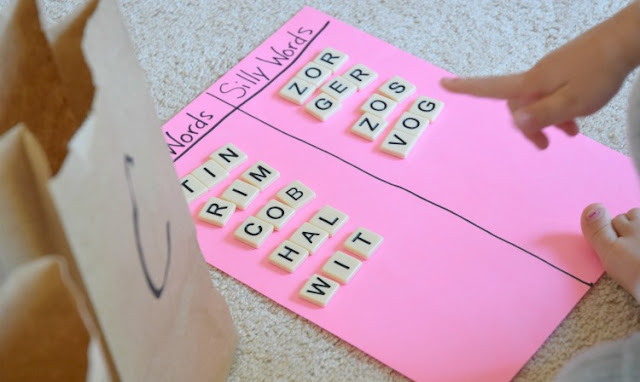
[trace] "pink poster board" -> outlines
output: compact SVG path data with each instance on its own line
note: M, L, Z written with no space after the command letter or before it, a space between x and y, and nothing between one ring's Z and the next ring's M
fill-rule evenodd
M568 138L551 130L552 146L540 153L513 128L504 103L449 94L438 85L440 78L451 74L311 8L306 7L166 124L163 131L180 178L204 163L212 152L231 141L250 158L218 185L190 204L202 252L209 263L414 380L463 381L510 381L603 272L600 263L581 236L578 216L586 205L595 201L604 202L615 214L640 204L636 177L630 159L583 136ZM386 119L392 125L420 94L445 101L445 108L436 121L424 133L407 159L401 160L380 152L381 136L373 144L348 131L360 115L359 107L379 86L397 74L416 85L418 90ZM376 82L344 102L341 111L324 123L313 118L302 107L279 98L278 91L306 64L328 46L350 55L341 72L360 62L379 73ZM359 225L385 236L382 246L363 265L350 283L342 287L325 309L302 300L297 294L305 282L316 273ZM290 275L269 263L266 257L326 203L351 216L345 227ZM234 239L233 232L248 216L255 215L284 185L299 179L318 194L314 201L300 210L282 231L273 233L259 249L253 249ZM210 196L219 196L227 186L258 159L279 170L281 177L261 194L246 211L237 211L223 229L199 221L196 216Z

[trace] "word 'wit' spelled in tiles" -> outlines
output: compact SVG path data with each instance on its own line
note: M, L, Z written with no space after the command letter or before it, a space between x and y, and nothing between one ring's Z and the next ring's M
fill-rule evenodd
M210 159L187 175L180 180L185 197L189 203L205 193L210 189L217 185L229 175L229 172L242 163L247 160L248 156L231 143L228 143L220 148L210 155Z

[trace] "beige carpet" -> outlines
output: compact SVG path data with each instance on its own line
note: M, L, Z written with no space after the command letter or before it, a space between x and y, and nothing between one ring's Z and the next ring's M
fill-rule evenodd
M495 74L526 69L547 52L612 14L626 4L627 0L570 0L384 1L321 1L309 0L308 4L417 56L459 75ZM125 0L121 4L161 120L167 120L258 45L304 5L302 1ZM240 335L237 357L230 376L230 381L263 381L279 380L302 381L320 379L331 381L357 380L370 381L405 380L402 376L349 345L212 268L211 273L213 283L227 299ZM518 375L518 381L548 381L567 360L581 350L601 341L622 338L640 329L640 306L606 276L595 286ZM580 123L583 133L623 153L627 153L624 129L626 102L630 84L628 80L621 92L604 110ZM49 0L46 18L51 24L71 10L78 1Z

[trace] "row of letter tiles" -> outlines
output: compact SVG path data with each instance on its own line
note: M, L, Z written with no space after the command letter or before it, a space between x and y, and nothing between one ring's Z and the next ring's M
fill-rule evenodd
M336 251L332 257L326 262L322 268L322 273L328 277L315 274L311 277L299 292L300 297L310 302L320 306L325 307L338 290L341 284L346 284L350 281L361 266L363 262L346 253L341 251ZM345 248L363 258L368 259L379 246L383 240L383 237L361 227L354 231L349 237L344 244Z
M431 122L435 120L445 104L440 101L423 96L417 98L408 112L404 112L380 146L381 151L386 153L403 159L407 157L420 136L425 130Z
M347 221L349 217L344 213L328 205L324 205L308 222L303 224L292 236L273 251L269 257L269 261L273 264L291 273L298 267L309 254L315 253L320 246L330 237L334 235Z
M180 180L186 200L189 203L205 193L210 189L214 187L228 176L229 172L245 161L249 158L233 144L229 143L220 148L210 155L210 159L187 175Z
M261 210L257 214L246 219L237 229L233 234L238 240L255 248L259 248L266 239L272 232L281 230L292 217L295 212L317 197L315 193L301 182L296 180L291 183L279 191L276 196L279 200L269 200Z

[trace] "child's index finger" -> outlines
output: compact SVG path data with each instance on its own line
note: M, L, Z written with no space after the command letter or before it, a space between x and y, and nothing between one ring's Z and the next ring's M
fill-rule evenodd
M514 98L522 96L526 94L526 90L523 85L524 82L522 73L511 75L484 77L462 78L442 78L441 85L446 89L455 93L461 93L481 97L504 99Z

